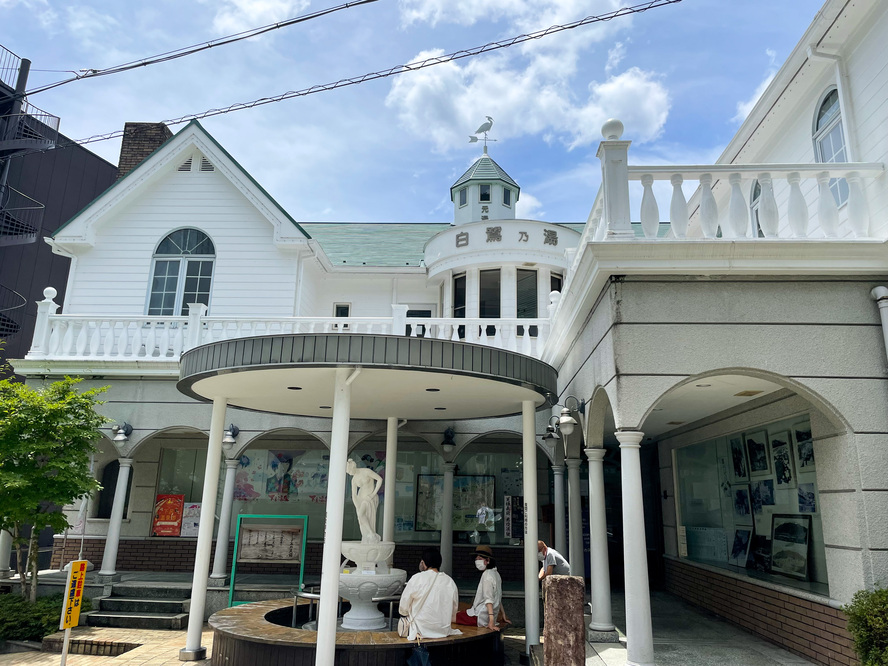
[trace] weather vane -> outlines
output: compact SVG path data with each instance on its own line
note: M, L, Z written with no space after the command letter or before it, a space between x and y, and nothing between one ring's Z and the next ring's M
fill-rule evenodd
M490 116L486 116L487 122L483 123L476 131L474 135L470 135L469 140L471 144L479 141L479 137L476 135L483 134L484 136L484 152L487 153L487 141L498 141L495 139L488 139L488 133L491 129L494 123L494 119Z

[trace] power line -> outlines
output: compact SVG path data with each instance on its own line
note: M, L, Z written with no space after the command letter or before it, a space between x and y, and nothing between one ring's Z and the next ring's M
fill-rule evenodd
M392 67L388 69L294 91L290 91L274 96L261 98L248 102L237 103L223 108L209 110L162 121L165 125L176 125L195 120L220 115L295 98L301 97L407 73L509 47L594 23L606 22L624 16L641 13L656 8L678 3L683 0L649 0L640 4L622 8L606 14L590 16L583 19L562 25L555 25L542 30L475 47ZM73 142L81 145L118 138L124 136L124 130L117 130L109 133L95 135Z
M378 0L354 0L354 1L308 14L212 40L170 51L146 58L103 69L86 69L79 72L71 70L30 70L34 71L42 71L71 72L76 76L42 86L26 92L27 95L32 95L59 87L72 82L124 72L137 68L170 61L213 48L230 44L275 30L303 22L352 7L372 3Z

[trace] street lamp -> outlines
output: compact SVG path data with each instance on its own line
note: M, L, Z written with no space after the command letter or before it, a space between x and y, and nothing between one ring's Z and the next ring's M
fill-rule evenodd
M236 438L239 433L239 428L232 423L227 430L225 430L223 434L222 445L223 449L228 453L236 442Z
M114 434L113 441L117 443L127 442L129 435L131 435L133 431L133 427L125 421L122 425L114 425L111 429Z

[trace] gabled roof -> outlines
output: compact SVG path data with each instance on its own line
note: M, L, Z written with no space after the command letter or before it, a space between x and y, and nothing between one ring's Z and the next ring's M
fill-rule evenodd
M302 227L317 241L334 267L419 267L424 257L424 245L433 236L452 225L445 223L303 223Z
M485 153L477 160L472 165L451 187L451 199L455 190L470 181L486 181L499 180L511 186L520 191L520 187L486 152L485 147Z
M166 141L126 175L113 184L53 233L51 237L56 238L62 231L76 223L84 223L88 225L118 203L132 191L156 174L159 169L175 159L176 155L194 146L208 157L217 167L223 162L230 168L221 170L238 189L272 222L285 222L299 230L299 236L310 239L309 235L224 147L196 120L192 120L181 130ZM280 230L276 230L276 239Z

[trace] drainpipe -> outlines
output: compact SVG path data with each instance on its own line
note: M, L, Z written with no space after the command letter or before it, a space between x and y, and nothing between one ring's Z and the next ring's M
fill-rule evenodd
M888 289L884 286L879 286L871 290L871 296L878 304L881 321L883 339L886 351L886 356L888 356Z
M843 58L839 55L822 51L815 46L809 46L806 53L810 59L818 59L832 61L835 66L835 77L843 121L842 124L846 139L847 162L852 162L859 159L858 145L856 140L857 136L853 107L849 95L848 97L849 83L847 69Z

